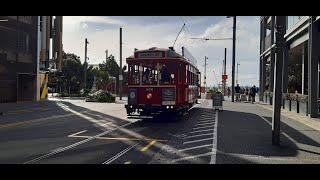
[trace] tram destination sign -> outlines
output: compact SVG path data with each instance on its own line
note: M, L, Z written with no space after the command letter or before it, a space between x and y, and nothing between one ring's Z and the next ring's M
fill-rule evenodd
M163 56L162 52L141 52L139 53L138 54L138 58L159 58L163 57Z

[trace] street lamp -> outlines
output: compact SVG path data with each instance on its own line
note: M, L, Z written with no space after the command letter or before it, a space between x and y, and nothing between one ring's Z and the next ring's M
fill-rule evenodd
M236 33L236 16L227 16L227 18L229 18L233 17L233 42L232 57L232 102L234 102L234 91L235 89L234 87L235 83L234 85L235 73L235 51L236 45L235 47Z

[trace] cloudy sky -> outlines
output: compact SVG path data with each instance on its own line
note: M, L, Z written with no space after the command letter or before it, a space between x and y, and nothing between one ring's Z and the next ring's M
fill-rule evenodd
M63 46L65 51L75 53L84 61L84 39L87 38L89 42L88 49L89 64L98 64L105 60L105 50L108 49L109 55L113 54L118 62L119 60L119 28L123 27L123 61L125 65L125 58L133 54L134 48L143 49L154 47L162 47L166 48L173 45L175 39L184 22L186 24L175 45L176 51L181 52L181 47L185 46L197 60L197 65L203 76L204 68L204 57L208 56L207 77L207 84L210 86L217 85L218 81L221 81L222 67L224 56L224 48L227 48L227 73L229 76L228 84L230 85L232 53L232 40L218 41L208 41L189 39L193 37L222 38L228 38L232 37L232 19L228 19L224 16L172 16L168 17L164 16L123 16L119 17L113 16L64 16L63 39ZM239 85L258 85L259 61L259 16L237 16L236 62L240 62L239 71Z

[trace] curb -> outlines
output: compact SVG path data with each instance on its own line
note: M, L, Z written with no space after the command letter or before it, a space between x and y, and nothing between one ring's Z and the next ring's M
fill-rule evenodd
M283 116L305 125L311 128L320 132L320 123L319 119L306 117L291 112L283 109L281 109L281 116ZM260 102L257 102L256 105L258 105L258 106L272 111L272 107L265 106L267 105L272 106L268 104L264 104Z

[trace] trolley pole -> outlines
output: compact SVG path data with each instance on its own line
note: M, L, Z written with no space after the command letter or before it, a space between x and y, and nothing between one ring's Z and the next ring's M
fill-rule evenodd
M122 79L123 81L122 72L122 28L120 28L120 56L119 60L120 58L120 62L119 77L119 97L121 101L122 99Z

